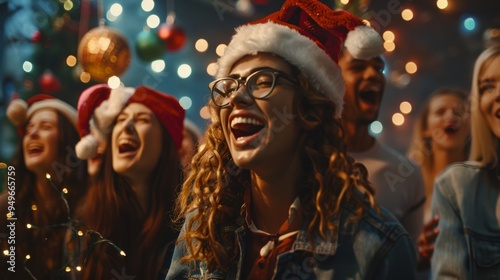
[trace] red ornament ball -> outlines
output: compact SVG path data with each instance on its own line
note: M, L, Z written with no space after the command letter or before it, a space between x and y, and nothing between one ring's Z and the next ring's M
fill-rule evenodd
M54 75L49 71L45 71L42 75L39 80L40 90L41 88L41 93L52 94L56 93L57 92L61 89L61 85L60 82L55 75Z
M184 31L181 27L174 25L165 23L160 26L158 30L158 37L164 41L166 45L166 49L169 51L177 51L181 49L185 44L187 40L187 37Z

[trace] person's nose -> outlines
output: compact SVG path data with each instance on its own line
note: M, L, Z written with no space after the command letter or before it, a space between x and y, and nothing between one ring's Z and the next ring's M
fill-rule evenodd
M230 105L234 107L238 106L243 107L251 105L254 101L253 97L251 95L248 91L246 85L247 84L243 84L234 92L229 96L229 101Z
M38 126L34 126L30 128L26 131L25 137L29 137L33 139L37 139L39 136L39 128Z
M135 127L134 129L135 122L132 117L130 117L125 120L123 124L123 131L127 133L128 134L133 134Z

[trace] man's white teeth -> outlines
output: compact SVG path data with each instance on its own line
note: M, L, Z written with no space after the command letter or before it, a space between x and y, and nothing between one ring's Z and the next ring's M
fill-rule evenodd
M263 125L263 123L258 120L253 118L243 117L235 117L231 122L231 128L234 128L235 125L242 123L246 124L259 125Z

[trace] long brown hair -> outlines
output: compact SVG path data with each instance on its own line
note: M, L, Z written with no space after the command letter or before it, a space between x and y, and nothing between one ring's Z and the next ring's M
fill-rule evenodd
M35 174L27 169L25 163L23 145L21 140L13 160L16 174L16 193L15 197L16 205L16 210L15 214L19 223L16 229L16 256L20 264L28 253L31 257L25 265L35 277L47 279L59 279L62 275L63 271L62 257L65 233L67 228L57 225L69 222L69 215L86 190L87 184L87 165L76 158L73 148L80 138L76 129L62 113L56 112L58 120L58 149L57 160L53 162L49 173L55 188L51 188L49 201L37 201L37 183ZM19 279L25 279L30 276L26 274L21 265L15 272ZM63 187L68 190L64 197L68 203L67 205L61 196ZM43 211L43 204L51 206L50 212ZM26 224L33 224L32 229L27 229ZM5 218L3 212L1 220Z
M301 190L301 203L304 215L311 218L308 227L308 233L311 240L315 236L325 237L328 231L338 229L330 218L339 212L344 202L349 201L356 207L356 219L361 218L366 207L373 207L375 203L372 195L373 191L366 179L367 172L364 166L355 164L352 158L347 155L344 140L344 134L340 120L335 118L335 105L328 97L314 89L306 78L294 69L299 81L299 93L294 103L293 113L298 117L303 132L300 137L301 156L305 167L302 176L305 189ZM239 215L243 200L243 188L250 184L249 170L238 170L233 161L223 134L219 113L220 109L209 101L212 117L212 121L205 134L205 146L195 156L192 162L193 166L185 183L177 202L177 218L181 220L188 215L183 234L179 240L185 240L189 252L182 261L200 260L206 262L210 270L218 269L225 271L234 261L235 250L234 229L240 226ZM355 194L358 190L363 196Z
M158 278L159 269L165 257L167 247L169 242L175 242L178 233L172 225L173 208L175 203L175 198L182 182L182 171L179 157L173 141L162 125L162 138L164 143L160 156L150 179L149 209L143 214L137 199L130 185L125 181L123 177L114 171L112 165L112 153L110 148L106 149L101 167L97 176L95 185L91 186L85 201L78 210L77 217L86 229L97 231L105 238L111 241L125 252L126 256L122 256L116 249L107 243L92 244L100 239L94 235L88 234L86 251L81 253L81 257L86 259L82 272L82 279L109 279L113 277L113 269L121 276L122 268L126 270L127 275L133 275L141 279L154 279ZM112 141L108 137L108 144Z

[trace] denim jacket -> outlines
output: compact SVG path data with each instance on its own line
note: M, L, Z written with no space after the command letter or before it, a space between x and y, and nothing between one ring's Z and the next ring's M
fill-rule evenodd
M338 234L330 232L326 241L318 237L314 240L315 246L312 250L306 231L309 220L305 219L291 250L279 255L273 279L399 279L415 279L416 267L416 255L413 243L408 234L396 219L386 210L381 207L380 217L374 209L367 209L364 216L358 221L352 222L347 220L355 215L353 208L345 205L334 219L339 228ZM239 248L239 261L224 274L217 271L208 271L204 262L182 263L178 261L188 252L184 241L179 242L175 249L171 266L166 279L240 279L240 275L245 251L246 228L242 226L235 231Z
M436 180L434 190L432 202L433 214L440 215L439 227L440 231L435 243L435 248L431 262L432 279L500 279L500 179L494 170L479 167L473 162L455 164L446 169Z

